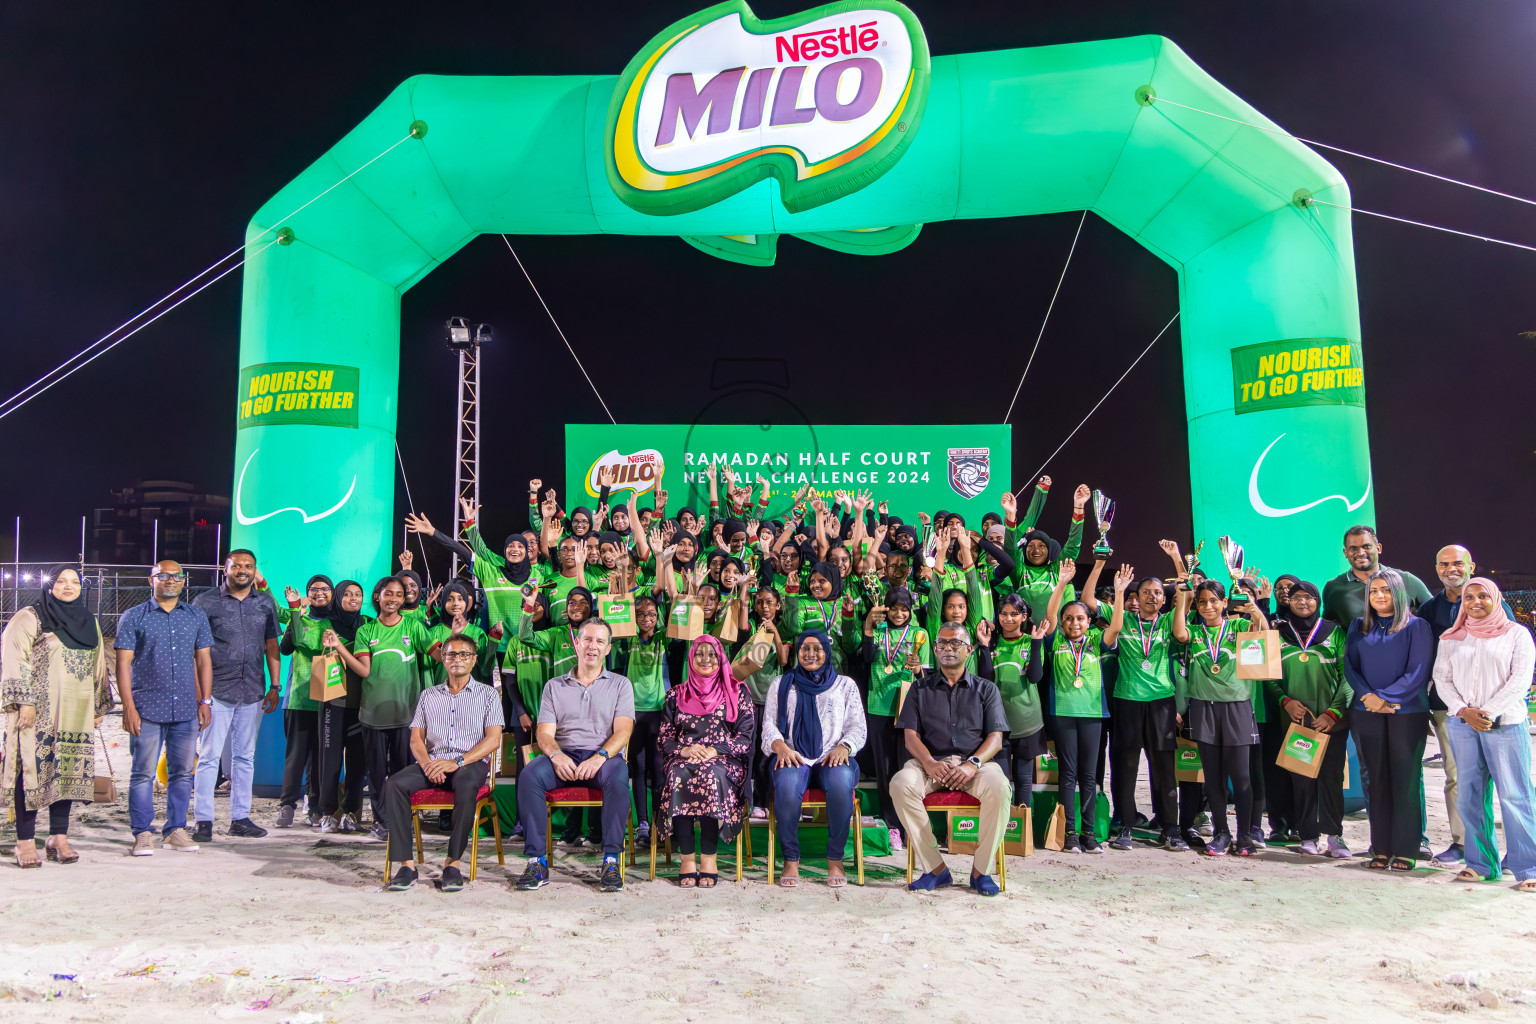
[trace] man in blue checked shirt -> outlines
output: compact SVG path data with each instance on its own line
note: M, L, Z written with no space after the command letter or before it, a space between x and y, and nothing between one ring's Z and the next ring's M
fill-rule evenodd
M134 835L133 857L154 854L153 832L154 806L152 785L162 745L166 749L168 781L163 846L178 852L197 852L198 847L185 827L195 765L197 734L211 722L213 634L206 613L181 599L187 575L178 563L168 560L157 563L150 575L152 598L122 614L116 635L117 683L122 703L124 729L129 733L132 762L129 792L130 826Z

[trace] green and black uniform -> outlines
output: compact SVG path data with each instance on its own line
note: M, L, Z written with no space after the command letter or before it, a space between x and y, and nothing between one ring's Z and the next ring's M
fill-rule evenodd
M1282 679L1263 682L1269 697L1280 707L1284 723L1292 722L1288 707L1298 704L1304 711L1302 726L1327 734L1327 745L1321 757L1321 767L1314 779L1288 770L1292 801L1290 822L1303 841L1341 835L1343 811L1343 776L1348 736L1348 714L1354 695L1342 672L1346 639L1344 630L1330 621L1318 619L1315 632L1310 628L1298 628L1287 620L1280 620ZM1312 748L1304 736L1297 752L1311 754Z
M876 784L883 819L888 827L897 828L899 823L889 792L891 779L905 761L905 747L895 727L895 719L904 688L911 683L915 673L905 665L914 651L924 668L932 665L932 653L929 634L911 617L902 627L893 627L886 621L874 626L874 636L863 636L861 661L868 667L868 693L865 712L867 732L866 744L859 754Z
M424 662L429 646L426 628L420 620L402 614L393 625L388 625L376 620L365 623L358 630L353 646L354 655L369 654L369 674L363 680L359 719L362 726L370 782L381 779L379 785L369 785L375 822L386 824L381 800L382 782L414 761L410 751L410 725L418 698L425 688L428 669Z
M1118 673L1110 707L1112 801L1118 820L1125 826L1136 822L1135 792L1143 749L1151 765L1151 788L1154 813L1164 830L1173 829L1178 819L1178 796L1176 772L1177 718L1173 664L1178 646L1172 635L1173 612L1160 614L1149 620L1127 610L1116 643Z
M1261 742L1254 710L1254 683L1237 677L1237 632L1249 624L1244 620L1223 619L1214 629L1202 621L1188 627L1187 674L1176 681L1176 701L1184 710L1189 732L1199 747L1209 808L1217 837L1224 835L1231 839L1226 811L1229 784L1237 818L1237 843L1248 843L1253 820L1252 747Z
M627 759L637 823L650 823L650 806L659 801L659 792L665 779L664 766L659 743L659 736L664 698L672 683L684 671L682 661L688 642L666 638L664 628L659 625L649 638L629 637L616 640L609 655L610 670L629 679L634 690L635 719L628 747Z
M1108 714L1104 674L1103 630L1092 626L1075 642L1060 629L1047 640L1046 665L1050 678L1045 690L1059 764L1058 798L1067 815L1067 831L1076 832L1079 811L1083 829L1091 831L1097 783L1096 766L1104 719Z
M1010 729L995 760L1009 777L1014 787L1013 804L1028 805L1032 797L1035 759L1046 752L1046 733L1038 686L1044 672L1043 644L1026 635L1011 639L996 635L993 648L982 653L982 675L992 678L998 687Z

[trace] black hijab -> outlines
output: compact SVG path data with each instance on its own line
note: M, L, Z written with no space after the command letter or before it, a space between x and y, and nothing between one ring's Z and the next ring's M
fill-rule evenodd
M568 522L570 533L575 536L584 537L592 532L593 522L593 515L590 509L584 506L578 506L572 510ZM584 515L587 520L587 528L582 534L577 534L575 530L576 518L578 514Z
M461 594L465 602L465 609L464 616L467 622L472 622L475 608L475 603L473 595L469 587L459 580L452 580L442 588L437 600L435 620L439 623L451 626L454 617L445 611L446 598L453 593Z
M1317 623L1321 613L1321 595L1316 586L1306 581L1297 580L1291 588L1290 595L1302 592L1310 594L1317 603L1312 615L1304 618L1296 616L1290 609L1289 599L1284 604L1277 616L1279 620L1279 628L1290 632L1297 646L1301 646Z
M1062 548L1060 544L1043 531L1037 529L1028 531L1025 535L1024 541L1025 545L1034 540L1040 540L1047 547L1047 554L1045 562L1039 567L1049 567L1060 560ZM1026 564L1034 564L1029 562L1026 555L1025 560Z
M397 578L402 580L402 588L404 578L409 577L417 584L417 590L414 602L408 595L402 606L402 610L414 609L420 606L425 595L425 589L420 575L409 569L397 573Z
M587 617L582 622L598 618L598 610L594 596L588 588L581 586L571 588L567 595L567 623L569 623L568 614L569 601L570 597L579 595L584 597L587 602L588 612Z
M78 565L66 563L50 567L47 573L49 580L40 597L28 606L35 610L42 632L53 633L64 647L71 650L94 650L101 641L96 618L88 609L85 597L85 576ZM52 581L56 581L62 571L74 571L81 582L81 591L73 601L63 601L52 595Z
M331 600L324 604L317 604L312 601L307 608L307 613L310 618L317 619L329 618L331 610L335 607L335 591L330 578L324 574L316 574L310 578L306 584L306 597L311 586L318 581L322 581L331 589L332 595Z
M893 549L914 557L920 555L920 539L915 528L910 525L904 524L897 527L891 535L891 545ZM905 535L911 539L911 546L907 549L896 543L896 538Z
M341 596L349 586L357 586L361 593L363 589L358 581L347 579L338 582L334 587L329 616L333 628L340 638L350 646L355 639L356 633L362 623L362 613L360 609L356 611L345 611L341 605Z
M843 592L843 578L837 566L832 563L817 561L812 571L812 575L821 575L831 583L831 591L828 597L823 599L813 598L815 600L825 600L834 601L840 598Z
M521 533L515 533L507 536L503 545L504 575L509 582L515 585L519 585L526 581L531 571L532 559L529 552L527 538ZM505 556L506 548L515 541L519 543L524 547L524 557L521 561L515 562Z

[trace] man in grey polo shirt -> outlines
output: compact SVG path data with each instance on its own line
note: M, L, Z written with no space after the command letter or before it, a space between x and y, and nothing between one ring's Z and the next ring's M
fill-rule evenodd
M577 663L575 670L550 680L544 688L534 736L541 754L526 766L517 779L519 818L523 822L528 865L516 884L520 890L534 890L548 883L546 796L549 791L576 785L602 789L602 837L604 856L600 885L605 893L621 890L623 881L618 859L625 835L630 796L624 753L636 715L631 680L606 670L605 663L611 644L611 630L604 621L589 618L580 625L575 636Z
M465 886L459 864L474 824L476 804L489 772L489 759L500 744L504 722L500 697L494 689L470 677L479 653L476 642L457 633L445 642L442 658L447 680L421 693L411 725L410 749L416 762L390 776L382 786L381 800L389 827L390 858L402 865L386 887L390 891L402 891L414 885L418 875L412 855L413 834L410 801L414 791L431 788L452 790L454 803L447 859L438 885L445 892L457 892Z

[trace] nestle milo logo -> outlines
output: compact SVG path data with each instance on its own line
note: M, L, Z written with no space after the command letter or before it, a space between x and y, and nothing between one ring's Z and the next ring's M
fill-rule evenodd
M1298 759L1309 763L1313 759L1318 743L1314 740L1299 735L1293 737L1289 745L1289 753Z
M952 838L958 839L967 838L973 839L979 835L979 818L973 815L961 816L956 815L953 819L952 832Z
M711 205L768 177L778 178L784 207L794 213L813 208L860 189L892 167L914 136L926 101L930 58L920 24L910 10L893 0L831 4L785 18L759 22L744 0L730 0L668 26L633 58L618 81L610 105L605 141L606 170L614 191L628 206L653 215L680 214Z

